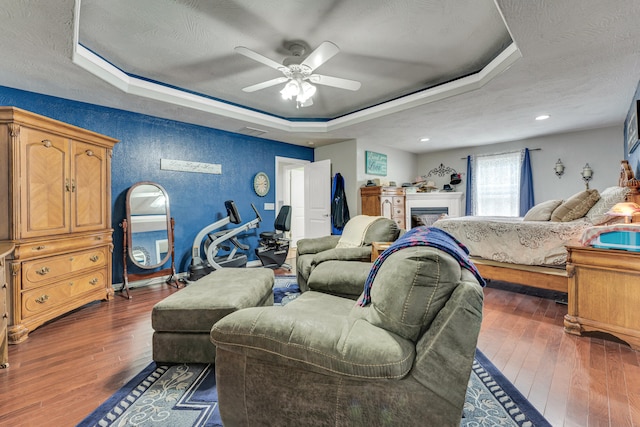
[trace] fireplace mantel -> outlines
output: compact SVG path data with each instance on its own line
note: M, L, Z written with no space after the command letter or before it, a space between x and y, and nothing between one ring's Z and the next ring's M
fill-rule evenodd
M448 216L453 217L458 217L462 215L462 203L464 192L433 192L429 193L405 193L405 212L407 228L409 228L411 221L411 208L432 207L446 207L448 211Z

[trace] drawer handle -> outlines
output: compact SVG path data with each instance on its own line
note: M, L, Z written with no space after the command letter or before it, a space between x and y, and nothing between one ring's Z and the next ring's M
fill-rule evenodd
M44 267L36 271L36 273L43 276L50 272L50 269L48 267Z
M94 255L90 257L90 260L93 262L97 262L99 260L99 256L98 255Z
M46 248L46 246L42 245L38 246L35 247L31 249L33 250L36 251L42 250Z
M46 148L50 148L52 145L51 141L47 139L41 141Z
M49 298L50 297L46 294L43 294L43 295L35 299L35 302L40 304L44 304Z
M99 280L97 278L94 278L88 282L92 285L96 285L97 284Z

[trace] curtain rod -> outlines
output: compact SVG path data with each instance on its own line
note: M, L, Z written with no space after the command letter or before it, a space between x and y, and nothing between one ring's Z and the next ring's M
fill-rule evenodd
M508 151L504 152L487 154L480 154L481 156L488 155L497 155L511 153L518 152L516 151ZM543 149L541 148L532 148L534 149L529 149L530 153L532 151L540 151ZM467 157L463 157L459 159L466 160L467 158Z

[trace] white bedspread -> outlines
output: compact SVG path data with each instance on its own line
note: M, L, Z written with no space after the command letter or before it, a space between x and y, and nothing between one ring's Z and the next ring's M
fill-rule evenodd
M565 245L581 245L580 241L583 231L594 225L588 219L584 218L569 222L531 221L524 221L520 218L508 217L493 217L468 216L456 218L447 218L436 221L433 225L448 232L466 245L472 256L507 263L531 265L562 265L566 263L567 255Z

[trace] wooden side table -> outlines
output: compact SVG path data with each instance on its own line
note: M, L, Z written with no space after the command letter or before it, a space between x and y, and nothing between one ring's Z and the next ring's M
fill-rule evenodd
M374 262L382 252L388 248L393 242L373 242L372 245L371 262Z
M640 350L640 253L622 250L602 249L587 247L568 247L567 271L569 276L568 287L568 312L564 319L564 330L568 333L578 335L588 331L598 331L610 334L626 342L635 350Z

